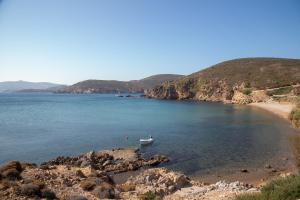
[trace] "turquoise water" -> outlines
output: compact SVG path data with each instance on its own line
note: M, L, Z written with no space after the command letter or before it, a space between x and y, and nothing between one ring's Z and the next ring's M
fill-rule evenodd
M156 140L153 145L140 149L145 156L158 153L168 155L172 161L165 166L191 174L207 170L230 167L255 166L260 166L270 159L279 154L283 154L288 151L287 134L294 132L290 125L276 117L249 106L225 105L218 103L183 101L167 101L139 98L120 98L110 95L36 94L0 94L0 164L10 160L23 160L33 162L42 162L60 155L74 155L93 150L109 149L119 147L138 147L138 139L151 134Z

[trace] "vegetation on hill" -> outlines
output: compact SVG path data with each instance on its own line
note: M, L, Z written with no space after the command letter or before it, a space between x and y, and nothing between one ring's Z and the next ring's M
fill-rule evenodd
M273 181L268 184L262 188L261 193L257 194L252 194L242 195L237 197L236 200L296 200L300 198L300 176L291 176L284 178Z
M292 110L289 116L289 118L292 123L295 127L300 128L300 97L297 98L298 101L295 108Z
M154 87L157 85L161 84L166 81L172 81L180 77L182 77L182 75L169 74L160 74L162 75L157 75L148 77L140 80L126 81L104 80L88 80L80 82L68 87L64 88L61 92L70 93L115 93L122 92L120 93L133 92L142 92L146 89L149 89Z
M166 83L156 87L147 93L148 96L156 98L169 99L184 99L195 98L199 100L212 100L218 101L231 100L235 91L241 90L248 95L253 90L257 90L295 85L300 83L300 59L264 58L244 58L224 62L192 74L181 78L173 82Z

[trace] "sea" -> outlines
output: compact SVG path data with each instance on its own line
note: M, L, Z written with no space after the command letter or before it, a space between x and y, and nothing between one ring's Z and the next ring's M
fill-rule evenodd
M288 155L290 151L287 137L295 132L288 122L252 106L226 104L209 102L189 101L161 100L142 98L139 94L135 94L131 97L118 97L112 94L63 94L41 93L2 93L0 97L0 164L13 160L19 160L38 163L60 156L66 156L77 155L85 152L116 148L139 148L142 155L146 157L162 153L170 158L170 162L162 166L180 171L189 175L205 173L215 170L250 167L261 167L276 157ZM151 135L155 140L153 144L146 146L140 146L139 138L147 138Z

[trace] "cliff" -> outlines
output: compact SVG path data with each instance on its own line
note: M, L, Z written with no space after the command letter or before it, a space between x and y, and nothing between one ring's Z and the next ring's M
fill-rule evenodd
M248 104L246 103L268 100L273 94L266 92L280 88L290 86L291 90L290 93L293 93L299 90L292 87L300 83L300 59L266 58L243 58L220 63L200 71L173 81L166 82L152 89L146 91L146 95L151 98L168 99L191 99L207 101L217 101L237 103Z

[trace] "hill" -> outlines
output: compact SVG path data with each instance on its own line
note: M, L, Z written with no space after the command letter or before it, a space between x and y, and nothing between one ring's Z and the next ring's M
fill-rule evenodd
M153 88L154 87L161 84L166 81L172 81L177 79L178 78L182 77L182 75L168 74L159 74L161 75L156 75L152 76L139 80L126 81L106 80L88 80L77 83L71 86L67 87L62 90L60 90L60 92L65 93L119 93L117 92L126 93L143 92L144 90Z
M213 101L229 101L233 100L238 96L249 95L255 90L264 90L272 88L278 88L286 86L295 85L300 83L300 59L269 58L243 58L223 62L187 76L181 78L173 82L167 82L150 90L145 93L149 97L164 99L191 99Z
M8 81L4 82L0 82L0 92L14 92L30 90L34 91L35 90L43 91L44 90L49 90L53 91L53 89L58 88L60 89L65 86L64 85L46 82L36 82L18 81Z

